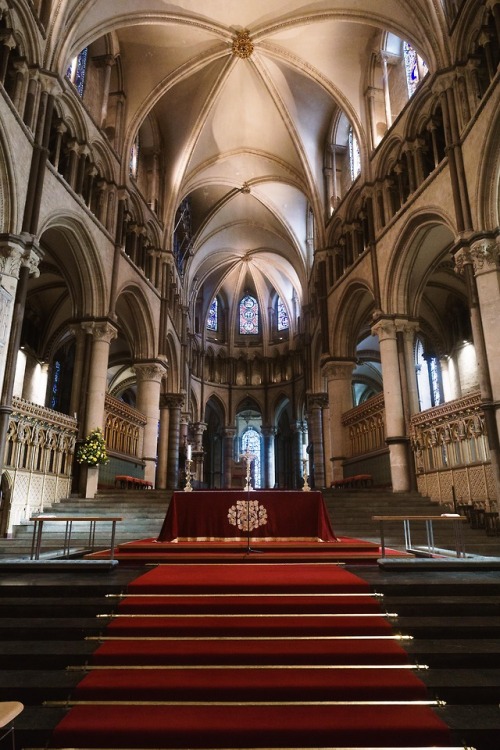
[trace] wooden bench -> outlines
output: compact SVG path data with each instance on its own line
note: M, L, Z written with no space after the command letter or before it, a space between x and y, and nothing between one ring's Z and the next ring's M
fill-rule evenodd
M115 488L128 489L152 489L154 485L150 481L137 477L126 475L115 475Z
M39 560L40 556L41 547L44 523L60 522L65 523L65 528L63 552L63 557L69 557L70 553L71 536L73 523L85 522L89 524L89 536L88 545L90 550L93 550L95 546L95 536L96 524L102 522L107 522L112 523L110 547L110 559L114 558L115 535L117 522L123 520L122 517L110 516L85 516L77 515L75 516L42 514L29 518L34 523L31 553L31 559Z

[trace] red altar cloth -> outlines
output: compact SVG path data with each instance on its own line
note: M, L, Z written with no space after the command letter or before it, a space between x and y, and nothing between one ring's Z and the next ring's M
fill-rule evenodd
M231 541L246 540L248 536L247 511L250 510L250 537L259 540L283 540L335 542L336 538L332 529L322 494L318 491L305 492L301 491L259 490L248 492L237 490L205 491L201 490L190 492L174 492L164 522L157 541Z

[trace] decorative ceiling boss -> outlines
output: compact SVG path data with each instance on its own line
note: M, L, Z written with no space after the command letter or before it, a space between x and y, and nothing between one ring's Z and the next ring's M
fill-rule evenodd
M244 30L237 33L236 39L233 42L232 46L232 50L234 54L243 59L249 58L254 50L254 46L250 38L248 30Z

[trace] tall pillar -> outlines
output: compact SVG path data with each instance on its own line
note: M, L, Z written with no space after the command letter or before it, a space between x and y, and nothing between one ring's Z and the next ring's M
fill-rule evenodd
M455 255L457 270L465 276L468 289L472 332L477 362L482 404L486 422L492 470L495 484L497 499L500 499L500 448L499 444L500 424L500 357L497 332L498 327L500 276L500 245L499 238L488 237L474 242L470 248L461 248Z
M169 429L170 411L164 393L160 397L160 420L158 444L158 453L157 464L156 483L155 485L157 489L167 489L168 459L168 447Z
M236 428L232 427L225 427L223 435L223 487L228 490L232 485L232 472L234 452L234 438L236 434Z
M156 469L158 450L158 429L160 413L160 392L161 382L166 373L167 368L166 363L157 361L135 363L134 368L137 378L137 408L146 418L146 424L144 430L143 452L142 459L145 464L145 473L144 478L154 484L156 477Z
M91 338L90 352L85 409L83 420L83 433L86 437L91 431L97 428L104 429L105 399L107 388L107 374L110 344L117 334L117 329L107 321L89 321L82 324L82 328L88 333ZM82 465L79 477L79 491L82 496L88 498L93 498L97 492L99 471L98 467Z
M293 470L293 489L300 487L302 483L303 467L302 461L303 455L303 449L306 444L304 441L304 435L306 431L304 423L298 420L296 423L291 425L291 429L293 437L292 466Z
M193 424L194 440L193 456L194 470L194 477L198 484L200 487L204 478L204 458L205 456L203 446L203 435L207 428L207 424L203 422L197 422Z
M87 395L86 410L84 421L84 432L86 436L96 428L104 428L105 395L107 390L107 374L110 344L117 334L117 329L107 321L90 321L81 325L92 337Z
M405 320L399 319L396 323L398 333L400 333L403 342L402 351L405 373L407 400L409 416L418 413L420 409L419 406L418 389L414 354L415 336L419 328L418 322L409 320Z
M352 360L341 360L327 359L322 362L321 371L327 382L327 388L329 408L329 423L328 427L332 452L330 457L332 476L332 482L343 478L343 464L348 452L348 448L345 435L345 429L342 424L342 415L352 408L352 373L356 363Z
M372 329L372 334L377 335L379 339L382 370L386 428L386 442L389 447L391 473L393 492L408 492L411 487L411 474L408 445L409 441L406 432L399 362L396 325L393 319L383 318L378 320Z
M327 394L323 393L318 393L314 394L308 394L307 399L308 424L309 428L309 440L312 445L313 451L313 465L309 467L309 473L314 477L314 487L317 489L325 487L325 478L324 455L323 437L322 410L327 403Z
M0 241L0 395L0 476L2 471L9 419L12 409L12 401L18 353L21 339L21 335L29 277L39 275L38 264L43 256L39 248L27 237L16 237L9 235L2 235Z
M180 424L181 408L184 403L184 394L165 394L165 400L170 412L169 421L168 451L167 470L167 489L174 490L178 488L179 478L179 442Z
M261 432L263 436L264 450L264 476L265 488L273 489L276 483L275 470L275 441L276 429L273 427L265 427L261 427Z

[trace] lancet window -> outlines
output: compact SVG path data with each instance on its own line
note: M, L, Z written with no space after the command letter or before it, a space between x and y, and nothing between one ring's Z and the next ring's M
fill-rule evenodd
M207 329L211 331L217 332L218 328L218 302L217 298L214 298L210 306L206 325Z
M240 334L259 334L259 309L257 300L252 296L247 294L241 299L239 307L239 321L240 319L239 330Z
M88 48L86 47L76 56L72 60L66 74L67 78L73 83L80 97L83 97L88 55Z

